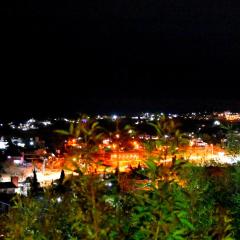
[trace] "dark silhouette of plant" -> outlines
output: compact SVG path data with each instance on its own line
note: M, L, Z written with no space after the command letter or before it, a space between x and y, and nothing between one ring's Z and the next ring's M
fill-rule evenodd
M37 195L39 192L40 188L40 184L37 179L36 169L34 167L33 174L33 178L31 180L30 184L31 188L30 191L32 195Z
M63 169L62 168L59 180L59 184L61 184L62 185L65 177L65 173Z

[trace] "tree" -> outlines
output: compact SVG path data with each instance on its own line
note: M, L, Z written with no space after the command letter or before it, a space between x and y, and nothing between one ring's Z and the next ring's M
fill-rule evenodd
M36 169L34 167L33 173L33 177L30 183L31 187L30 191L32 195L37 195L40 189L40 184L37 179Z
M156 140L155 145L156 148L161 148L160 153L160 158L166 159L169 153L174 155L177 151L179 146L187 143L187 141L182 134L179 129L177 129L178 125L174 120L170 119L168 119L164 114L156 123L152 123L152 122L148 123L149 125L153 127L156 133L158 139Z
M61 186L63 182L65 177L65 173L63 169L62 168L59 180L59 183Z
M99 125L99 123L85 114L83 114L75 121L71 121L70 126L68 131L64 130L56 130L57 133L66 135L69 139L73 139L77 146L72 146L68 151L66 158L68 159L66 167L71 168L75 168L75 169L79 168L83 172L88 172L92 169L96 168L96 162L94 156L98 150L98 144L101 143L103 137L103 133L102 129Z
M227 150L228 152L229 153L234 157L239 154L240 154L240 137L237 130L233 128L233 125L230 125L226 126L222 125L221 128L225 130L226 130L226 140L223 145Z

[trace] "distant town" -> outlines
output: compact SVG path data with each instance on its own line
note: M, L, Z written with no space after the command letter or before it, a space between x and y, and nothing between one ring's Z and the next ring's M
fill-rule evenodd
M126 171L131 166L135 166L143 161L144 149L143 144L145 140L157 140L158 136L151 130L147 124L159 120L164 116L168 119L174 119L179 125L183 135L190 143L182 149L183 156L189 155L188 158L194 161L210 159L215 159L219 161L231 163L238 161L238 156L235 159L226 157L225 150L221 147L226 139L224 132L221 127L222 124L233 124L237 125L240 121L240 113L233 113L229 111L223 112L204 113L196 112L183 114L167 113L142 113L138 115L131 116L115 115L99 115L92 117L97 121L109 132L119 131L114 129L117 121L121 124L128 124L132 126L128 131L129 135L135 131L137 133L131 137L132 142L130 144L129 139L117 146L117 141L122 137L120 131L115 135L110 135L102 140L102 144L99 145L99 153L105 164L115 169L118 163L120 171ZM0 127L1 179L0 188L0 192L27 194L30 185L28 179L32 177L32 172L35 167L39 183L44 186L59 178L60 173L66 164L67 158L65 157L69 147L81 147L81 139L77 139L56 133L55 130L60 129L68 129L70 123L75 123L77 119L61 118L38 120L33 118L23 121L1 122ZM72 171L66 170L67 175ZM235 134L240 135L236 129ZM171 137L166 134L166 138ZM103 154L103 149L107 150ZM164 160L168 161L168 157Z
M172 113L152 113L148 112L130 116L114 114L90 116L86 114L79 114L76 118L65 117L41 119L33 118L20 121L0 121L0 218L9 213L14 214L14 199L19 196L20 201L35 201L39 204L43 204L42 199L48 200L48 193L60 207L64 198L72 195L74 199L74 183L78 184L79 179L86 182L83 186L90 191L95 179L103 188L104 194L111 195L112 191L119 191L123 194L141 194L141 191L157 190L156 185L165 182L171 186L171 182L175 182L181 189L185 189L186 182L195 177L195 173L185 179L185 174L180 167L189 164L191 171L209 171L209 177L222 176L224 169L238 168L240 160L240 113L235 113L228 111L222 112L194 112L182 114ZM9 230L4 230L0 238L7 236ZM3 228L10 225L3 222ZM112 206L112 202L103 203ZM83 201L79 197L77 201Z

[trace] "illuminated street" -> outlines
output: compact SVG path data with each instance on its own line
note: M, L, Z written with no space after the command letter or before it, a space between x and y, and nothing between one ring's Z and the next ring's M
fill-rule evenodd
M129 172L132 167L137 167L139 164L144 167L148 156L147 152L142 149L141 150L127 151L114 151L110 154L99 154L93 161L97 162L99 159L103 163L99 165L95 165L95 167L90 168L93 173L114 172L117 166L121 172ZM238 156L234 158L226 154L224 150L216 146L211 145L203 147L193 147L189 146L181 148L180 147L177 154L176 152L177 159L185 159L195 164L200 165L211 165L211 161L214 161L218 163L222 164L226 163L231 164L240 160ZM62 168L67 169L71 166L71 160L67 159L55 159L54 167L48 164L45 170L44 175L41 170L37 172L37 176L40 183L44 186L51 184L51 182L58 179L60 175ZM172 160L172 155L167 156L166 159L159 159L159 151L155 151L150 154L155 157L158 164L168 165L171 166ZM32 174L31 169L29 168L25 170L25 176L31 176ZM75 173L69 170L65 170L67 176ZM39 165L39 169L42 169L42 165Z

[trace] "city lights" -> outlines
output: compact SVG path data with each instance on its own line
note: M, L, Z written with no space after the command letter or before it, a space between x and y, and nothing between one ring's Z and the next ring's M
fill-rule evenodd
M159 163L171 164L173 156L171 150L178 158L183 157L196 164L208 163L212 160L222 163L232 164L240 160L238 155L234 158L229 156L227 150L212 143L205 142L198 134L211 128L218 132L218 129L213 126L221 126L224 116L237 116L229 112L221 114L217 113L210 114L195 112L187 114L166 114L168 120L173 121L173 118L180 120L187 118L197 120L196 123L195 129L190 130L183 133L188 140L186 146L174 146L173 149L170 145L174 138L171 132L165 132L161 135L151 132L144 132L138 133L137 128L142 128L146 122L159 121L163 117L163 113L157 113L153 114L148 112L140 114L131 118L132 124L134 124L134 131L131 127L126 130L120 128L116 131L108 135L103 135L104 137L99 140L93 153L86 154L89 146L84 135L79 135L75 137L69 135L63 138L64 149L56 148L55 151L50 152L44 141L41 141L38 136L29 138L13 137L10 140L14 146L21 148L25 156L10 156L7 158L9 162L13 162L19 169L15 170L25 176L31 176L33 164L36 162L38 171L37 175L41 184L46 185L59 177L59 172L63 167L67 167L71 172L75 170L75 165L82 169L87 169L87 171L96 174L102 174L105 172L114 172L118 166L120 172L129 172L132 167L136 167L140 164L144 168L148 153L145 143L151 143L156 146L151 150L154 157L161 157ZM15 127L19 130L28 131L35 128L42 127L47 128L51 126L54 122L50 120L39 121L36 119L30 119L19 124L11 122L6 126ZM114 125L117 119L125 119L125 117L114 115L110 116L100 115L95 119L112 121ZM59 119L53 121L62 121L69 123L72 122L78 124L86 124L86 120L91 123L91 119L87 118L83 121L64 119ZM0 143L0 149L4 151L9 148L9 143L2 135ZM226 144L226 136L223 136L218 142ZM86 162L91 160L91 167L86 167ZM237 137L239 132L235 131ZM68 156L72 152L75 154ZM206 117L209 119L207 123ZM197 121L205 121L199 123ZM29 153L30 149L33 152ZM134 132L134 139L132 135Z

